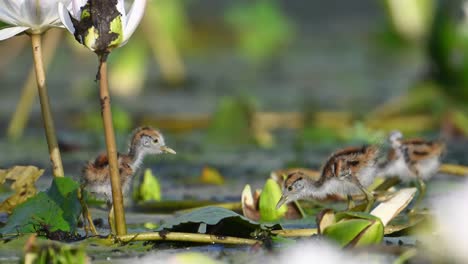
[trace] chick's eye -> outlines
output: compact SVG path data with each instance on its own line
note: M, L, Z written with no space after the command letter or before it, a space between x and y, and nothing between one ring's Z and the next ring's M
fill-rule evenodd
M154 143L158 143L159 140L157 138L153 140Z
M292 185L291 187L290 185L287 189L288 191L292 191L293 189Z

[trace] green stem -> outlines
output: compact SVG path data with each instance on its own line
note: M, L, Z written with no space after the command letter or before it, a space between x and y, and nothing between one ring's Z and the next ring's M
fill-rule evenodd
M9 139L17 139L21 137L23 133L31 111L31 109L34 103L34 99L36 98L37 90L35 86L35 70L34 65L30 71L26 80L23 86L20 99L18 103L8 126L7 135ZM43 59L44 67L46 71L55 54L58 45L61 39L62 34L62 30L50 30L44 40Z
M170 232L152 232L150 233L146 233L130 234L116 237L116 240L121 242L142 241L177 241L190 242L209 243L232 244L243 244L252 245L257 243L261 243L261 241L250 239L234 237L226 236L221 236L205 234L190 233Z
M318 234L318 232L316 228L312 228L310 229L292 229L274 230L273 229L272 234L284 236L282 237L309 237L313 235Z
M109 169L112 191L112 198L113 202L115 223L117 235L124 235L127 233L123 203L123 196L121 186L118 164L117 157L117 151L114 131L113 126L108 83L107 66L107 59L108 53L99 54L100 65L99 66L99 75L101 112L103 121L105 135L105 139L109 165Z
M50 158L52 163L53 173L54 177L63 177L64 175L62 161L56 137L54 125L51 112L46 83L45 71L44 68L42 54L42 35L38 34L32 34L31 37L35 71L37 84L41 107L42 114L45 131L48 145Z

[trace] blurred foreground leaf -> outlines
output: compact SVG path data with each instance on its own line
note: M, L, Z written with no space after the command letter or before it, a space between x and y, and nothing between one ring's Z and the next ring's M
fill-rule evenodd
M251 236L251 233L259 229L263 230L272 229L281 229L281 225L267 225L258 223L227 209L216 207L206 207L201 209L166 220L158 229L158 231L188 232L193 233L211 234L218 235L231 236L247 238Z
M168 260L167 258L168 263L177 264L196 264L200 263L209 264L216 264L225 263L213 259L206 255L198 252L187 252L185 253L181 253L171 256Z
M41 192L15 208L6 225L0 229L0 233L5 234L44 232L47 236L50 232L60 231L74 233L77 226L77 219L81 211L80 204L77 195L78 184L69 178L63 177L54 179L51 186L46 192Z
M90 259L87 257L86 252L83 247L76 247L69 245L48 241L44 241L38 242L35 236L30 236L26 243L25 247L25 253L24 258L22 263L29 264L46 264L50 263L61 264L83 264L90 263Z
M15 207L24 202L29 198L35 195L37 191L34 184L41 175L43 174L44 170L38 168L33 166L16 166L12 168L7 170L0 170L0 184L5 184L6 181L12 181L10 187L15 193L3 201L0 205L0 212L7 212L9 215Z

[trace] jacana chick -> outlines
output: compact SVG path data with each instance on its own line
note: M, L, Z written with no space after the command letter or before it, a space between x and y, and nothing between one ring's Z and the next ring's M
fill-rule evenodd
M322 168L320 177L317 181L310 177L306 177L301 171L294 172L288 175L284 182L283 193L281 198L277 205L278 208L285 203L295 201L301 199L322 199L330 195L336 194L350 197L350 195L362 192L366 197L367 203L366 212L370 211L374 201L374 196L365 188L373 182L377 170L376 163L379 150L376 146L364 146L362 147L352 147L343 149L336 152L330 156Z
M443 142L436 140L432 141L418 138L404 140L401 131L394 131L389 134L388 140L390 144L391 148L389 151L385 162L379 165L381 172L384 176L397 176L403 181L407 182L408 181L417 180L420 188L420 194L418 201L425 195L426 189L425 181L430 179L438 170L441 163L440 159L445 150L445 145Z
M176 154L174 150L166 146L163 135L156 129L149 127L139 127L133 131L130 141L128 153L124 154L118 153L118 164L119 172L123 195L127 194L130 188L131 182L135 173L141 165L146 155L167 153ZM109 219L113 218L112 191L109 169L108 158L106 154L101 154L93 161L88 162L84 167L82 173L82 186L89 192L105 199L111 207L109 214ZM90 222L90 216L86 216ZM112 220L109 220L112 228ZM93 225L91 220L90 225Z

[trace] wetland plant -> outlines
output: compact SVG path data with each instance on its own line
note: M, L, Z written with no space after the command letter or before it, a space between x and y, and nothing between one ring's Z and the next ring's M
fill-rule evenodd
M48 145L50 158L52 163L53 175L56 177L64 177L62 161L56 137L46 83L45 69L44 69L42 49L42 37L45 32L53 27L62 27L57 10L57 4L64 4L68 6L69 0L47 0L43 1L27 0L5 0L0 2L0 20L11 26L0 29L0 41L16 36L18 34L24 33L30 36L31 40L36 79L40 101L42 115L45 132Z
M126 230L125 217L123 207L123 198L120 180L114 131L113 126L110 102L110 97L108 84L107 63L108 55L116 48L121 47L127 43L139 24L143 16L146 4L146 0L135 0L129 12L126 12L123 0L98 1L99 0L73 0L69 10L63 3L59 3L59 12L60 18L68 31L72 33L77 41L96 53L99 59L99 69L96 78L99 82L100 92L100 100L102 116L104 126L105 138L112 190L113 203L115 212L116 230L118 235L122 235L126 234Z

